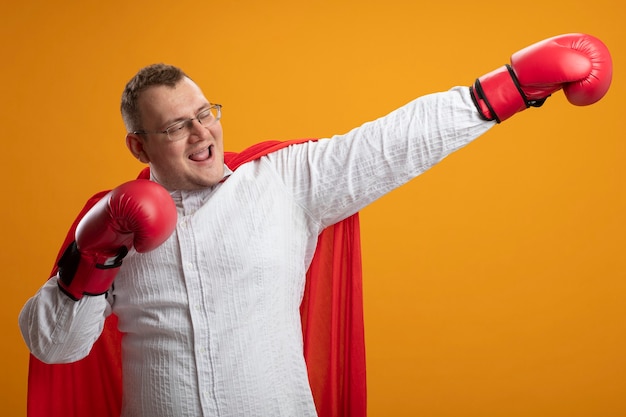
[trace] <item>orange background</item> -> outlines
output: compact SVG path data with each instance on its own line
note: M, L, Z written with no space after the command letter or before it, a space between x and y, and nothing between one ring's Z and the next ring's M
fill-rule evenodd
M370 416L486 417L509 416L626 416L626 256L626 171L624 54L626 43L625 6L616 0L499 2L370 0L296 2L292 0L222 2L137 0L43 2L25 0L4 5L0 29L3 162L0 168L4 196L1 210L3 290L0 324L4 342L0 346L0 415L24 416L28 353L18 331L17 316L22 305L46 279L67 227L90 194L133 178L141 167L127 152L118 107L122 86L141 66L160 61L180 65L203 87L208 98L224 105L223 127L228 150L238 150L262 140L330 136L382 115L420 95L463 85L507 62L512 52L544 38L567 32L588 32L604 40L612 52L615 66L613 86L602 102L585 108L571 106L559 92L541 109L531 109L509 120L414 181L362 211L366 327Z

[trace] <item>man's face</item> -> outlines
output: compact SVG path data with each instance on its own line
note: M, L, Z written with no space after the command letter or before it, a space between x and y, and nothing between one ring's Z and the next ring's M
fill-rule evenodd
M159 183L169 190L192 190L204 188L214 185L221 181L224 175L222 126L218 120L207 127L193 119L190 134L187 138L173 142L169 139L167 134L153 133L137 135L131 133L127 135L127 145L131 151L140 161L150 164L151 173ZM188 78L184 78L173 87L163 86L153 86L141 93L138 102L142 117L144 130L148 132L159 132L165 130L177 121L195 118L198 113L210 106L199 87Z

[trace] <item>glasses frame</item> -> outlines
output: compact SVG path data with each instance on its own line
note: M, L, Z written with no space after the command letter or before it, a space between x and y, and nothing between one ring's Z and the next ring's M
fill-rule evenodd
M179 141L184 139L186 137L182 137L179 139L173 139L170 135L170 131L177 128L182 129L188 127L194 121L192 120L197 120L203 127L207 128L215 123L221 119L221 112L222 104L212 104L207 108L204 109L195 115L197 117L181 120L168 127L168 128L162 131L156 131L136 130L131 133L139 135L154 134L166 134L171 142ZM198 117L198 115L204 113L202 112L213 110L211 109L216 109L217 114L213 120L209 124L204 124Z

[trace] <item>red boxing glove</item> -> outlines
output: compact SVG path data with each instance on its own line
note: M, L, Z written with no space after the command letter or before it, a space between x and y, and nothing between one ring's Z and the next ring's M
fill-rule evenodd
M175 205L170 195L161 185L148 180L140 179L125 183L111 191L93 206L80 221L75 232L75 240L65 251L59 262L59 278L58 283L62 291L75 300L81 299L83 295L98 295L106 293L112 284L126 254L134 246L138 252L146 252L154 249L163 243L171 234L176 226L177 214Z
M477 79L470 89L471 96L479 112L484 119L500 122L531 106L538 107L553 93L562 88L570 103L580 106L592 104L599 100L606 94L612 80L612 60L607 47L598 39L589 35L573 33L552 37L520 50L512 55L510 64L495 70Z

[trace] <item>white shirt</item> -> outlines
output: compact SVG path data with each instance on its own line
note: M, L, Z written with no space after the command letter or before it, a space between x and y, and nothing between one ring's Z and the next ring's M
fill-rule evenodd
M112 310L119 318L119 328L123 333L123 416L286 416L303 417L316 415L303 356L299 309L304 287L305 273L312 258L319 233L328 226L350 216L378 198L416 176L488 130L494 123L480 120L465 86L422 97L381 118L355 129L345 135L293 145L241 166L225 181L209 189L191 192L179 191L172 193L179 213L176 230L164 244L152 252L140 254L131 249L116 278L111 297L85 297L76 303L59 291L54 276L25 305L18 320L27 344L36 358L53 363L76 361L86 356L102 330L104 319Z

